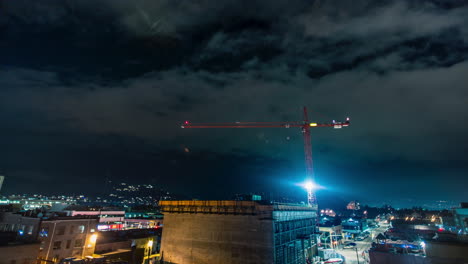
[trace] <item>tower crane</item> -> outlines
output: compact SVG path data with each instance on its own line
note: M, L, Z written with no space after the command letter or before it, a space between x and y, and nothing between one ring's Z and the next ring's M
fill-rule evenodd
M337 122L334 120L330 123L320 123L310 122L308 116L307 108L304 106L303 113L303 121L281 122L238 122L216 123L192 123L186 120L181 126L181 128L301 128L303 134L306 174L307 181L305 185L307 192L307 198L308 206L317 208L317 202L314 190L314 176L312 155L311 138L310 129L318 127L332 127L336 129L340 129L350 125L350 120L348 116L344 122Z

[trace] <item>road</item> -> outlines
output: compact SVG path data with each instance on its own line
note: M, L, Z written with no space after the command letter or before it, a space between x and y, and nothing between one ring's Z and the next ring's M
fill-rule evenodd
M356 249L336 249L336 253L337 252L345 257L346 262L344 263L349 264L360 264L369 263L365 260L368 260L368 255L362 256L363 251L365 251L369 249L374 238L380 233L384 233L386 230L388 226L386 225L382 225L378 228L374 228L367 230L372 233L369 237L362 241L351 241L357 244L357 250L359 258L359 263L357 259Z

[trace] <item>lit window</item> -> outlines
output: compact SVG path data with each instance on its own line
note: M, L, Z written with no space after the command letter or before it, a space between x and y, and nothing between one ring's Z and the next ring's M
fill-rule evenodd
M85 231L85 226L84 225L80 225L79 227L78 225L78 232L80 233L84 233Z
M42 228L42 229L39 234L40 237L48 237L48 228Z

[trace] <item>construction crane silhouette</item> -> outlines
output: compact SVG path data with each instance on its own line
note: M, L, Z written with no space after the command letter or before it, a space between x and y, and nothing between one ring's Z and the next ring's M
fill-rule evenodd
M314 189L315 185L312 155L311 136L310 129L317 127L332 127L336 129L340 129L350 125L350 121L349 117L343 122L337 122L334 120L330 123L320 123L310 122L308 116L307 108L304 106L303 113L303 121L283 122L239 122L217 123L192 123L186 120L181 126L181 128L301 128L302 130L304 142L304 148L306 172L306 183L304 187L307 189L307 198L308 206L318 208Z

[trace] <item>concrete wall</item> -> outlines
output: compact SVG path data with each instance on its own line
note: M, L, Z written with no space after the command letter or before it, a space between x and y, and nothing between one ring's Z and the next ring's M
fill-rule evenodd
M196 214L192 213L165 213L161 252L165 261L180 264L270 264L274 262L273 251L273 226L272 219L265 219L261 220L259 216L251 215Z
M10 246L4 246L0 247L0 264L9 264L13 263L22 264L35 264L37 257L39 249L39 243L35 243L33 244L29 244Z

